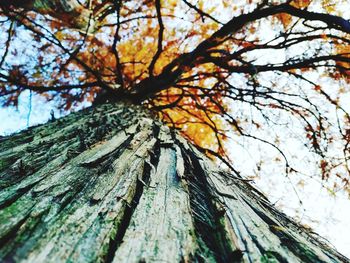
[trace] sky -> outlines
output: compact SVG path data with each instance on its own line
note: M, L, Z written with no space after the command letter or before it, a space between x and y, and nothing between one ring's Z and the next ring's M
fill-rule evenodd
M0 107L0 136L9 135L20 130L26 129L27 127L35 125L40 123L44 123L49 120L51 116L50 113L52 109L55 113L55 116L60 116L59 112L54 105L43 101L43 99L35 95L32 99L32 103L30 103L29 92L27 91L20 95L19 105L17 108L13 107ZM30 104L32 108L30 111Z

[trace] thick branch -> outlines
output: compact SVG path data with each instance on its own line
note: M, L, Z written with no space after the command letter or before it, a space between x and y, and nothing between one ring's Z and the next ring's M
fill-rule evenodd
M181 75L193 67L195 62L201 57L206 55L208 51L226 41L229 36L243 28L247 24L262 18L281 13L285 13L312 21L321 21L327 24L331 28L340 30L346 33L350 33L350 23L345 19L331 15L312 12L306 10L302 10L286 4L280 4L282 5L272 6L262 9L257 9L251 13L241 15L232 19L218 30L210 37L202 42L191 52L183 54L165 66L163 72L151 81L150 79L146 79L134 87L133 92L137 100L143 100L154 95L154 94L171 86L181 77Z
M156 0L155 3L157 15L158 25L159 25L158 40L157 50L149 66L149 73L152 78L153 76L154 67L161 54L163 49L162 44L163 40L164 26L162 19L161 8L161 4L160 0Z

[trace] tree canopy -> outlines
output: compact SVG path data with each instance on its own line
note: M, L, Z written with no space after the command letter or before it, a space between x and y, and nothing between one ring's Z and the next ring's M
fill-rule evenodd
M350 23L345 17L346 1L309 0L267 1L244 0L240 1L218 0L207 1L175 0L168 1L100 0L20 0L12 1L0 0L0 27L1 37L0 66L0 99L3 106L17 106L19 97L24 90L30 90L50 100L58 100L61 110L69 110L80 104L125 100L144 105L157 113L162 120L171 126L181 130L184 135L209 155L218 157L239 174L230 149L236 145L258 145L268 145L275 153L274 161L282 166L285 173L304 173L295 165L301 157L290 149L292 137L309 152L307 161L317 166L326 186L335 191L342 189L350 193L350 116L347 102L349 98L350 48ZM263 160L257 158L256 165L258 171Z

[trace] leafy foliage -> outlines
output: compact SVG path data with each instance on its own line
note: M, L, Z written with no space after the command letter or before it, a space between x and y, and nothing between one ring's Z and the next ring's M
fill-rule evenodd
M110 100L130 100L135 103L141 103L157 112L162 120L181 130L183 134L210 155L218 157L235 170L228 158L231 149L249 139L249 144L264 143L276 152L275 161L284 163L286 173L301 172L294 164L299 160L297 156L289 153L287 141L294 137L310 151L310 162L317 162L323 180L329 182L329 187L336 190L343 189L349 191L350 157L350 117L348 112L350 59L350 22L340 16L346 1L322 1L304 0L282 1L176 0L147 0L137 1L129 0L103 1L53 0L7 1L0 0L1 12L1 45L5 47L1 53L0 68L0 95L4 106L17 105L20 94L27 89L37 92L50 100L59 98L63 109L68 110L79 103L92 102L106 98ZM261 160L256 164L259 171Z

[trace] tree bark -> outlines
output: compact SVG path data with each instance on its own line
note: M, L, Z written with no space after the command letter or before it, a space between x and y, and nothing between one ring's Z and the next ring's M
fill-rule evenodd
M16 0L12 1L4 0L0 0L0 7L10 10L14 8L24 8L24 10L32 10L39 13L44 14L48 14L62 22L63 24L72 28L76 28L82 30L82 31L87 30L87 32L93 32L95 28L95 24L98 20L100 15L102 15L104 10L108 9L110 1L105 1L105 3L100 5L96 10L88 6L89 1L84 5L78 0Z
M215 164L175 131L163 125L141 107L122 103L97 106L7 137L0 138L0 262L205 262L347 262L348 260L310 231L295 223L273 207L264 196L247 182L217 168Z

